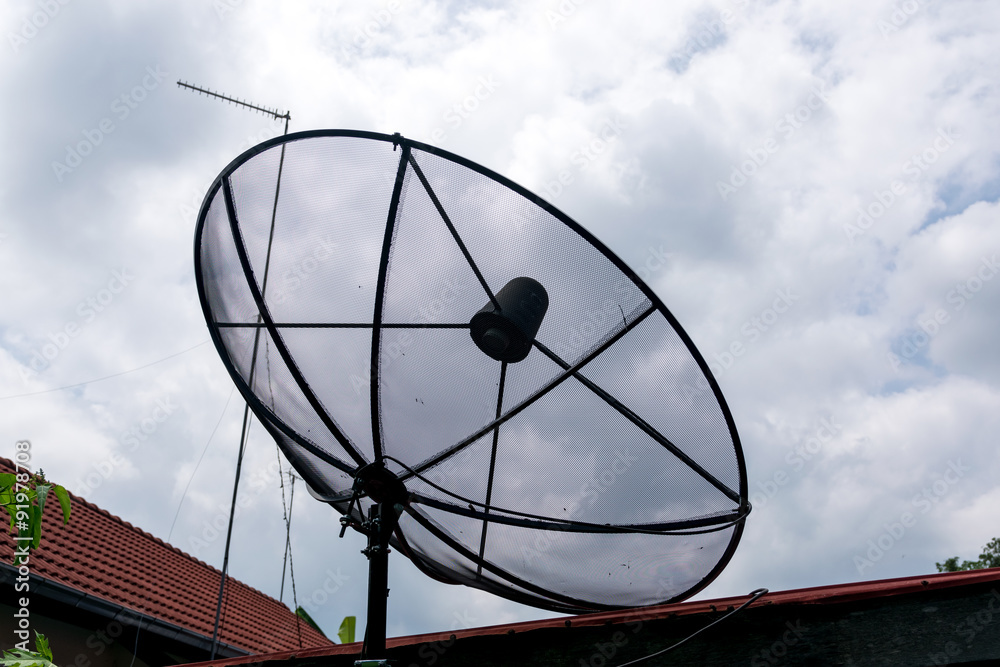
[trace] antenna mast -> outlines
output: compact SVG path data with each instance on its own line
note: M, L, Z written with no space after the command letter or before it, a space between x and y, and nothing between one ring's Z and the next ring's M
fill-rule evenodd
M248 437L251 417L249 404L246 403L244 413L231 508L228 525L223 564L213 631L210 659L214 660L216 655L226 579L228 575L228 563L235 510L242 462ZM276 109L271 109L257 105L178 80L177 86L212 97L285 121L283 136L288 134L290 115L290 110L282 114ZM271 222L271 236L272 240L286 145L282 144ZM255 333L254 348L250 376L254 376L260 332L259 328ZM266 291L271 249L271 244L269 240L262 290ZM290 545L286 535L286 559ZM296 613L297 630L300 619ZM282 587L285 582L283 573ZM286 521L291 520L288 514ZM258 315L258 325L261 319ZM301 649L301 635L299 641Z

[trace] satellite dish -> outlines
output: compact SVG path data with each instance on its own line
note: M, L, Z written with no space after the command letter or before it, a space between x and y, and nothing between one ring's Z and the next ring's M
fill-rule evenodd
M386 548L390 545L439 581L471 586L529 605L571 614L685 600L713 580L733 555L750 509L744 460L733 418L707 365L673 315L625 263L565 214L513 182L457 155L400 136L345 130L299 132L262 143L235 159L214 182L199 213L194 246L198 292L216 348L245 399L316 497L336 507L347 525L368 535L370 567L367 657L385 649Z

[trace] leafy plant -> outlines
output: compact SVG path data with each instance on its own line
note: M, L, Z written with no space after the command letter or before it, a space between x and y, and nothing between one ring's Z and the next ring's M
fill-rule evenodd
M1000 538L993 538L984 548L978 560L974 561L964 560L960 565L957 556L948 559L941 563L935 563L938 572L952 572L973 570L1000 567Z
M325 637L326 636L315 621L311 617L308 613L303 607L299 606L296 610L296 614L315 630Z
M353 643L355 640L355 636L356 616L346 616L343 620L338 632L338 636L343 644Z
M17 535L18 548L15 549L14 564L20 564L17 560L25 558L25 552L38 547L41 539L42 518L46 500L51 492L55 495L61 507L64 525L70 518L70 497L64 487L52 483L45 479L44 471L40 470L34 475L26 472L0 474L0 503L6 510L10 518L9 531Z
M338 631L338 637L342 644L353 643L355 639L356 616L346 616L343 620ZM303 607L299 606L295 613L314 629L325 637L326 635Z
M4 650L0 665L7 667L57 667L53 662L53 656L47 638L42 634L36 631L35 648L34 652L18 648Z

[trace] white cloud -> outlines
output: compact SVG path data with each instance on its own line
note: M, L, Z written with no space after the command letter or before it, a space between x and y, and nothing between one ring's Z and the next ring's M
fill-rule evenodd
M471 158L541 193L565 171L572 176L553 200L638 271L655 251L668 258L646 274L710 362L738 341L744 350L717 373L743 438L752 490L770 481L777 490L753 514L732 564L703 597L923 572L950 555L972 558L989 538L999 461L994 453L1000 360L996 340L1000 279L984 278L1000 249L997 116L1000 100L990 65L997 57L997 7L981 2L928 3L902 19L893 2L635 2L626 9L591 3L398 2L270 4L235 2L220 16L210 3L70 3L22 42L11 43L39 6L26 0L0 8L6 51L0 63L1 120L9 130L0 164L0 291L0 397L28 394L121 373L186 350L208 339L193 281L191 241L196 206L213 178L239 151L284 129L257 114L176 88L177 78L292 112L291 131L336 126L401 133ZM210 343L146 368L74 389L3 399L1 455L10 456L15 439L31 438L39 466L70 487L116 453L126 459L87 497L165 539L178 502L233 386ZM335 512L300 494L293 531L299 592L322 590L331 568L348 578L313 617L332 631L349 612L363 620L366 574L358 536L337 541ZM443 630L464 613L484 625L547 615L482 594L435 584L396 557L389 633ZM229 499L241 413L236 396L194 478L171 539L186 550ZM232 574L277 596L284 538L278 489L264 490L238 520ZM854 561L908 510L918 520L879 560L859 573ZM925 514L913 500L960 459L971 468ZM53 167L107 118L116 126L60 181ZM178 408L132 451L122 439L168 397ZM798 469L785 457L817 434L825 418L843 427ZM142 84L149 66L170 74L123 118L112 105ZM271 440L258 428L251 440L247 474L265 470L275 456ZM607 121L618 119L623 130L580 158ZM791 290L799 299L771 322L776 290ZM221 565L221 540L214 540L199 556ZM125 267L135 277L120 291L109 281ZM87 299L107 300L90 319ZM46 362L24 377L36 352ZM735 187L724 200L718 182ZM689 49L705 29L712 37Z

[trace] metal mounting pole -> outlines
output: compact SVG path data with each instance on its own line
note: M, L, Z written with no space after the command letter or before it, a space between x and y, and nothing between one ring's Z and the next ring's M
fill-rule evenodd
M397 521L397 515L392 501L384 500L370 507L369 519L368 546L363 552L369 558L369 574L367 620L364 645L361 656L362 660L384 659L386 648L386 629L388 586L388 564L389 542ZM388 662L379 662L363 664L388 664Z
M368 546L361 552L369 559L369 573L366 630L360 658L354 662L355 667L388 667L392 662L386 658L386 628L388 588L388 559L390 540L398 524L398 518L409 502L409 494L404 484L392 473L385 468L380 460L364 466L356 472L354 492L345 515L341 520L342 525L341 538L349 525L357 525L351 520L356 500L362 496L368 496L374 503L369 509L367 520L362 518L360 530L368 536Z

